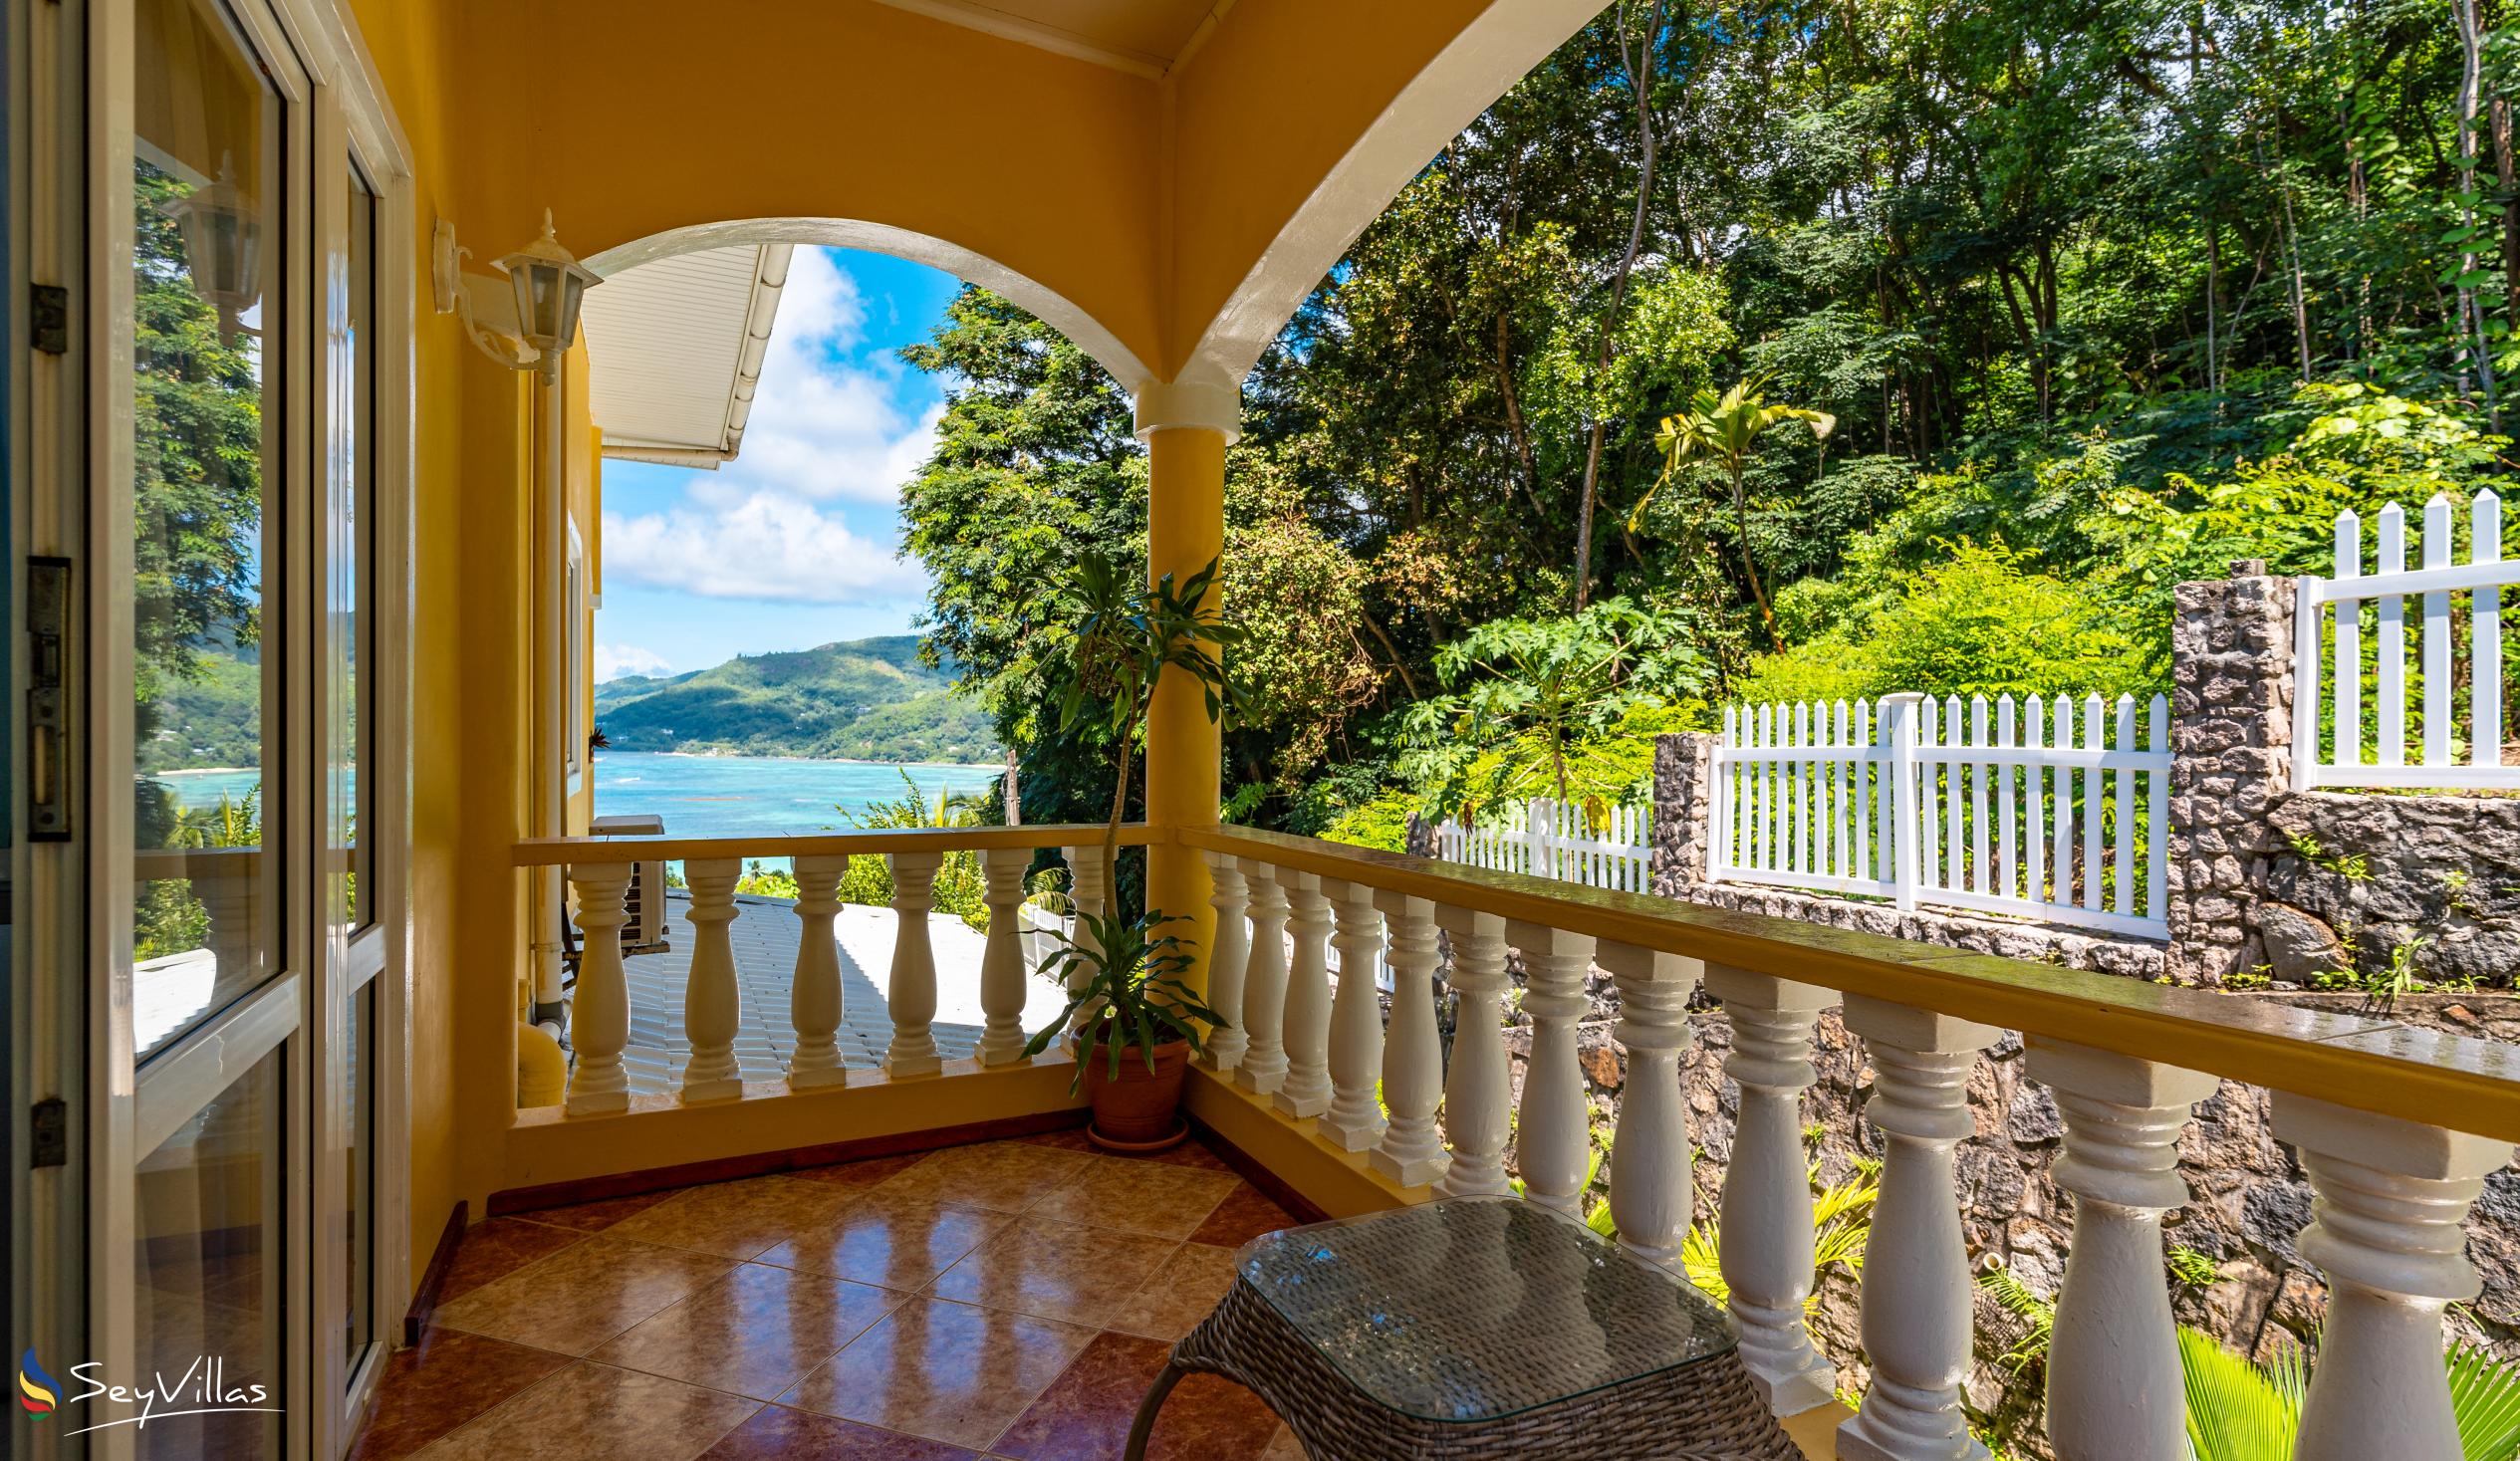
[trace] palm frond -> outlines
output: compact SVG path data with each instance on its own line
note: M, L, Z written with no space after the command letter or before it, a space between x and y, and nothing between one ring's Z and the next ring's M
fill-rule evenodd
M2186 1402L2186 1429L2194 1461L2290 1461L2299 1429L2302 1398L2306 1390L2306 1362L2297 1347L2280 1353L2272 1366L2263 1369L2201 1331L2181 1325L2176 1336Z
M2512 1461L2520 1452L2520 1368L2498 1362L2485 1350L2465 1343L2455 1344L2445 1357L2447 1377L2465 1461Z

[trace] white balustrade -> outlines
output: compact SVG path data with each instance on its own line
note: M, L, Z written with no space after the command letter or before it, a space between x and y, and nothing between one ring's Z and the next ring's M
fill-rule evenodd
M1822 1012L1838 1001L1832 991L1723 965L1709 965L1704 982L1723 1005L1733 1037L1724 1072L1739 1088L1738 1113L1721 1192L1719 1262L1745 1364L1774 1411L1785 1416L1831 1402L1838 1383L1835 1368L1813 1345L1806 1323L1806 1304L1813 1288L1816 1251L1812 1197L1803 1144L1799 1096L1816 1079L1811 1060L1814 1030Z
M1215 934L1209 956L1208 1004L1223 1022L1208 1034L1204 1064L1221 1074L1233 1071L1241 1062L1249 1038L1243 1027L1243 1001L1249 944L1247 924L1248 887L1236 857L1210 852L1203 853L1211 878L1210 906L1215 910Z
M893 906L897 923L886 995L893 1031L882 1066L886 1074L894 1079L937 1074L943 1065L931 1029L937 1006L937 977L928 928L934 878L942 860L937 852L886 853L894 884Z
M693 929L693 947L686 984L683 1024L689 1051L678 1088L678 1098L685 1104L736 1098L742 1095L739 1069L733 1053L733 1040L739 1028L739 1000L729 926L738 915L732 895L742 867L737 858L687 860L683 874L691 897L686 916Z
M1887 1151L1862 1282L1861 1334L1874 1370L1859 1413L1837 1432L1841 1461L1969 1461L1989 1454L1969 1431L1960 1388L1971 1363L1971 1285L1954 1184L1954 1147L1974 1129L1966 1104L1966 1081L1978 1053L2001 1036L1990 1027L1863 996L1846 997L1846 1026L1867 1041L1877 1078L1865 1116L1885 1136Z
M1451 942L1451 983L1457 997L1451 1064L1444 1081L1443 1125L1451 1161L1436 1188L1444 1197L1502 1194L1511 1191L1505 1171L1505 1153L1511 1125L1510 1076L1502 1019L1502 1002L1507 992L1505 921L1500 915L1439 904L1434 917Z
M2027 1074L2052 1088L2065 1123L2064 1149L2051 1170L2057 1184L2076 1195L2072 1237L2056 1309L2047 1365L2047 1431L2060 1461L2185 1461L2184 1398L2163 1257L2162 1214L2190 1196L2176 1171L2176 1142L2194 1103L2213 1094L2218 1084L2211 1076L2080 1046L2035 1039L2028 1043Z
M1391 1013L1383 1048L1383 1096L1389 1109L1389 1123L1368 1159L1373 1170L1406 1188L1431 1183L1444 1176L1449 1163L1434 1119L1444 1085L1433 985L1440 958L1433 903L1425 899L1378 889L1373 900L1387 922L1387 961L1391 976Z
M1331 1002L1327 965L1327 942L1332 926L1329 901L1322 894L1320 877L1314 873L1281 869L1277 877L1290 907L1289 931L1293 945L1285 1000L1282 1036L1288 1063L1286 1075L1273 1095L1273 1104L1279 1112L1300 1119L1327 1111L1333 1092L1327 1064Z
M1586 988L1596 942L1591 936L1518 921L1507 924L1507 942L1521 952L1527 979L1522 1009L1532 1024L1531 1052L1526 1066L1517 1139L1517 1162L1528 1199L1579 1216L1591 1158L1589 1109L1579 1058L1577 1024L1590 1007Z
M1615 1034L1628 1055L1610 1166L1610 1206L1621 1244L1649 1261L1676 1265L1692 1215L1691 1147L1680 1071L1683 1056L1694 1045L1686 1007L1704 968L1696 959L1620 943L1602 943L1596 956L1617 980L1622 1014Z
M2380 1116L2279 1090L2272 1099L2273 1134L2296 1147L2316 1193L2312 1222L2297 1243L2303 1258L2323 1271L2330 1285L2328 1314L2304 1411L2294 1461L2456 1461L2463 1455L2442 1360L2444 1308L2480 1293L2479 1277L2465 1256L2462 1224L2487 1175L2512 1159L2513 1144Z
M629 1106L629 1082L622 1058L629 1038L630 1008L619 931L627 919L625 896L632 872L629 863L600 862L569 865L567 872L577 892L577 921L583 942L571 1014L571 1031L575 1060L568 1088L566 1113L576 1115L623 1111Z
M1023 1060L1028 1033L1022 1027L1028 973L1022 952L1020 919L1025 897L1024 880L1032 859L1031 850L989 850L979 852L989 924L979 969L979 989L985 1027L974 1054L984 1066L1008 1065Z
M1383 1076L1385 1033L1374 973L1382 951L1382 920L1369 885L1324 878L1321 888L1332 909L1341 969L1331 1013L1329 1060L1334 1096L1319 1124L1320 1133L1348 1151L1369 1151L1381 1141L1386 1122L1377 1098L1377 1087Z
M846 1074L836 1040L845 1012L835 921L841 906L837 896L850 859L845 855L809 855L794 858L794 875L799 891L793 910L800 923L800 939L790 994L790 1014L796 1042L786 1081L792 1092L845 1084Z
M1249 889L1250 939L1243 996L1243 1012L1247 1040L1243 1056L1234 1073L1237 1084L1257 1095L1274 1096L1286 1077L1290 1062L1281 1037L1288 982L1286 928L1291 908L1273 867L1254 859L1243 858L1241 867Z

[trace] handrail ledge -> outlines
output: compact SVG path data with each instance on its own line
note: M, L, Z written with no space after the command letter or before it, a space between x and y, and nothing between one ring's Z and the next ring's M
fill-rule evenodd
M1013 827L882 829L811 834L696 838L661 838L632 835L521 839L512 845L512 864L518 867L599 863L976 851L1016 851L1058 847L1099 846L1109 831L1105 824L1033 824ZM1119 845L1136 847L1170 840L1166 834L1138 822L1121 826Z
M1179 829L1182 844L1429 900L1914 1007L2020 1032L2312 1096L2418 1123L2520 1142L2520 1049L2377 1018L2335 1014L1825 926L1237 827Z

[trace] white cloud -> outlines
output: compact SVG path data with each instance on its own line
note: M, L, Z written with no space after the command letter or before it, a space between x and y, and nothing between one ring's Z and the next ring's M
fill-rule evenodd
M683 508L632 517L607 513L603 532L607 582L629 582L708 597L841 605L879 604L922 597L928 585L921 569L895 560L891 546L870 540L811 503L769 489L712 512Z
M708 597L840 605L887 604L925 596L927 581L919 567L895 561L893 545L850 524L849 507L863 524L873 504L888 509L930 452L943 411L941 400L913 412L896 388L904 369L887 355L860 360L869 308L854 279L820 248L795 251L740 456L714 474L693 473L678 505L660 512L605 515L604 546L606 579Z
M740 455L694 494L726 505L766 488L811 499L892 503L904 481L927 456L940 412L908 413L895 395L901 367L887 354L864 363L851 358L862 341L868 308L853 279L821 249L799 249L793 257Z
M627 675L663 675L671 672L671 665L662 655L638 646L599 643L594 646L595 676L598 682L607 681Z

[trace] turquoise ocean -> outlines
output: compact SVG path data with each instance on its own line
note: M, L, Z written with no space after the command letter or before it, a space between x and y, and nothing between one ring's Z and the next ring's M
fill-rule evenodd
M931 806L939 791L983 792L1002 769L992 765L904 765L774 757L720 757L606 751L594 759L596 814L652 814L662 816L668 836L693 837L796 834L848 827L843 811L859 812L878 801L899 801L914 787ZM192 809L214 807L220 796L241 797L258 783L259 773L251 769L159 774L181 805Z

